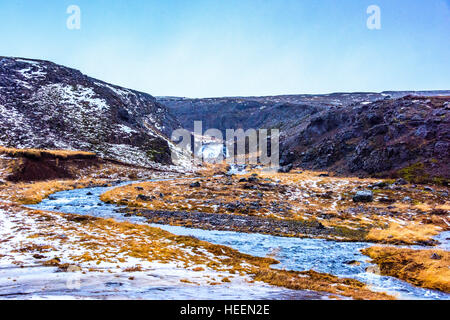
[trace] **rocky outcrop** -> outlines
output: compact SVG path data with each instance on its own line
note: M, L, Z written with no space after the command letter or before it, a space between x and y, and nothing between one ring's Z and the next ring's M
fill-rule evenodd
M386 99L363 105L359 104L353 105L343 109L332 109L315 115L304 125L304 129L294 133L288 138L283 141L282 151L290 153L289 160L298 166L314 169L330 169L340 173L349 173L361 175L400 176L410 181L419 182L430 182L447 183L450 173L448 165L450 161L450 97L426 97L408 96L398 99Z
M423 91L419 92L349 93L338 93L326 95L301 95L266 97L191 99L168 97L159 97L159 101L167 105L180 119L185 128L193 130L194 120L203 121L203 131L214 127L225 132L226 129L268 129L277 128L281 131L280 164L284 169L289 164L306 169L329 170L338 174L349 175L391 177L402 177L413 182L436 182L442 184L447 183L450 173L450 125L449 121L450 91Z
M259 97L241 97L219 98L192 99L172 97L157 97L158 101L167 106L178 118L184 128L193 131L194 127L194 121L202 121L204 130L212 128L219 129L225 133L225 129L256 129L263 128L267 129L276 128L284 132L291 128L295 128L302 125L304 120L312 115L335 106L345 106L352 103L367 101L373 101L383 98L383 94L373 93L358 93L354 94L336 93L327 95L294 95Z
M0 57L0 145L19 148L64 149L82 150L94 152L103 157L141 165L152 166L158 163L171 164L168 136L179 126L178 122L165 107L150 95L112 85L89 77L76 70L45 61Z

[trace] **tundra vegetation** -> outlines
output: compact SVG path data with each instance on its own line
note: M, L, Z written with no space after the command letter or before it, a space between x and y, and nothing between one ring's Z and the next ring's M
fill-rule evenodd
M112 220L27 209L22 204L35 204L57 191L97 186L111 186L119 181L174 177L179 179L141 182L111 189L100 197L104 202L126 205L129 214L147 217L149 221L200 228L210 228L274 234L283 236L323 238L341 241L364 241L389 244L416 244L435 245L433 237L443 231L448 231L448 188L441 186L412 185L405 181L335 177L326 172L296 171L288 173L277 173L254 170L238 176L226 174L226 165L207 165L195 175L159 172L116 162L104 161L89 153L66 151L20 150L2 148L1 159L0 209L4 220L12 219L15 224L13 232L23 233L25 240L15 244L13 233L4 236L2 246L10 245L11 252L2 252L1 258L10 257L16 265L23 265L27 255L43 265L57 267L63 271L74 265L85 272L101 272L103 263L116 264L116 272L145 272L147 263L175 263L178 267L205 274L194 279L179 279L185 283L205 283L215 285L231 282L233 278L245 277L249 282L260 281L297 290L305 289L328 293L338 297L350 297L360 299L386 299L388 295L374 292L358 281L315 272L295 272L270 268L278 262L272 257L259 258L246 255L227 247L212 244L189 237L176 236L157 228ZM436 250L413 250L382 246L367 249L363 252L380 266L382 274L398 277L415 285L449 292L448 252ZM70 179L39 181L15 181L15 175L26 176L30 174L29 164L17 171L18 162L29 159L46 167L47 159L61 159L54 165L73 173ZM274 227L266 230L248 226L218 226L193 217L202 214L255 218L270 221ZM176 212L188 212L190 217L163 219L157 213L162 211L176 216ZM285 225L299 222L301 232L294 232ZM90 161L89 165L80 167L76 160ZM369 195L369 199L361 198L361 192ZM128 263L132 259L137 259L143 263ZM63 247L67 250L65 255L61 251Z
M170 174L139 168L132 168L128 165L115 163L97 163L87 167L73 180L30 181L20 182L9 181L14 173L13 166L23 152L16 152L0 158L2 179L0 187L0 222L2 234L0 258L4 262L22 268L37 264L50 268L57 268L59 272L69 272L75 268L86 276L107 273L115 274L119 277L127 273L129 281L141 277L157 266L168 265L185 271L185 277L181 277L178 281L195 285L221 285L236 281L246 281L250 284L260 282L297 290L310 290L326 293L335 298L349 297L357 299L393 299L388 294L371 291L365 284L353 279L347 279L312 271L298 272L279 270L271 268L279 262L271 257L256 257L241 253L228 247L201 241L192 237L178 236L154 227L85 216L28 209L23 204L35 203L57 191L100 185L109 185L116 182L129 180L130 170L135 170L134 174L141 179L160 178L168 178ZM70 167L73 163L60 162L58 165ZM109 180L104 178L105 173L110 176ZM12 275L10 281L16 281Z

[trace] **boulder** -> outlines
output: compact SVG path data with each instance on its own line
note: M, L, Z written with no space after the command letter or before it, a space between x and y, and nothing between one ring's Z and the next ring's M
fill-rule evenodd
M408 183L405 179L401 178L397 180L396 180L395 184L398 185L407 185Z
M197 188L201 187L201 186L200 182L196 181L198 182L194 182L190 184L190 188Z
M147 196L143 194L139 194L136 198L136 200L145 201L151 201L154 199L150 196Z
M438 260L442 259L442 257L436 253L433 253L430 258L434 260Z
M381 197L378 201L382 203L390 204L395 203L395 200L388 197Z
M374 201L373 200L373 192L369 190L366 190L362 191L358 191L353 197L353 201L357 203L360 202L365 202L365 203Z
M288 164L288 165L280 167L278 170L279 173L288 173L293 169L293 165L292 164Z
M373 189L383 189L389 186L389 184L385 182L378 182L368 186L368 188Z

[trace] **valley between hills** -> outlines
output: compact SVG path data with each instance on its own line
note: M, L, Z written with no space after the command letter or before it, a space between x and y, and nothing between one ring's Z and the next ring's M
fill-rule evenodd
M368 299L450 299L450 226L449 221L450 91L397 92L196 99L169 97L157 97L116 86L85 76L81 72L45 61L0 57L0 299ZM192 130L193 121L202 121L205 128L280 129L281 168L277 173L255 165L242 166L238 171L224 163L213 164L197 163L170 140L171 131L182 127ZM178 154L179 163L171 161L171 152Z

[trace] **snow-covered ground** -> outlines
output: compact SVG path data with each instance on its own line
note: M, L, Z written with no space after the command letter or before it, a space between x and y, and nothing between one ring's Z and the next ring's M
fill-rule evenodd
M104 234L99 229L80 228L80 224L68 220L58 213L39 214L27 209L8 209L3 205L0 212L0 299L262 299L321 298L326 297L313 292L288 290L259 283L252 283L250 277L214 270L204 265L186 266L185 262L175 258L168 262L155 261L134 257L125 252L117 244L123 241L147 241L138 235L129 236L109 228ZM93 256L103 254L107 261L99 263L95 261L82 261L84 257ZM42 261L50 261L58 259L58 266L43 266ZM84 246L80 245L86 237L95 239L92 245ZM193 254L191 248L181 248L186 254ZM221 282L225 276L230 282ZM108 247L108 253L104 253L104 247ZM150 241L147 245L156 245Z

